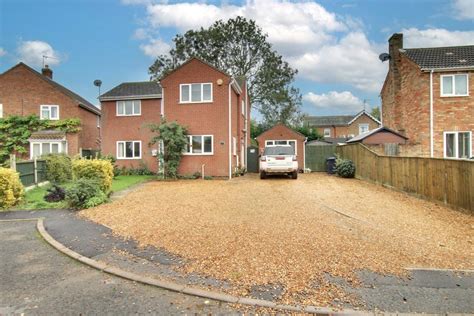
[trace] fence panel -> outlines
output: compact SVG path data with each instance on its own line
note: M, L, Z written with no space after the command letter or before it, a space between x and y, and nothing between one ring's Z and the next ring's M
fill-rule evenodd
M353 160L356 166L356 177L371 181L426 198L471 211L474 211L474 161L431 158L380 156L361 144L350 144L336 147L337 152L344 158Z
M35 182L35 169L34 160L29 160L27 161L16 162L16 170L20 175L20 180L25 187L33 185L41 182L46 181L46 162L43 160L37 160L37 168L36 172L37 176L36 183Z
M335 155L336 151L336 145L331 145L309 146L309 145L305 147L305 164L307 169L308 167L312 171L326 171L326 160L327 158Z

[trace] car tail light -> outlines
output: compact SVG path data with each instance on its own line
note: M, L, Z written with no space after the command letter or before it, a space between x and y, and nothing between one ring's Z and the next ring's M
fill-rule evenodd
M266 161L266 156L262 156L261 159L261 161Z
M297 157L295 156L294 155L292 160L294 161L297 161Z

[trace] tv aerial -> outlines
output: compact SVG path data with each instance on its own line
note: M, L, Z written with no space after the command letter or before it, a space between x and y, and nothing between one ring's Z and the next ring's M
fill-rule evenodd
M93 83L97 88L98 86L99 92L99 98L100 96L100 90L102 83L102 81L98 79L96 79L96 81L95 79Z
M388 61L386 60L390 60L391 56L387 53L383 53L379 55L379 59L383 62Z

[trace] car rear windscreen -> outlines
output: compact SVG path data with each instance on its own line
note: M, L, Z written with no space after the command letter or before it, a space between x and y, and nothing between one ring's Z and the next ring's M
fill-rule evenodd
M274 146L270 147L265 147L264 154L265 156L272 155L294 155L294 149L290 146Z

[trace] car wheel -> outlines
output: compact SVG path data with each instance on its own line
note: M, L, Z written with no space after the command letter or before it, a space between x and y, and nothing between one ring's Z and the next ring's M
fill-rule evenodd
M297 179L298 175L298 172L296 171L294 171L291 176L292 179Z
M266 179L266 173L263 171L261 171L260 174L260 179Z

